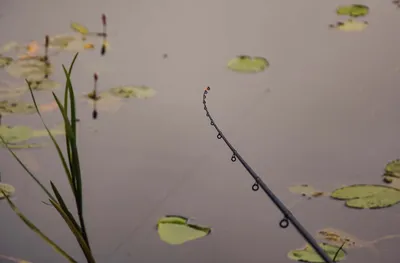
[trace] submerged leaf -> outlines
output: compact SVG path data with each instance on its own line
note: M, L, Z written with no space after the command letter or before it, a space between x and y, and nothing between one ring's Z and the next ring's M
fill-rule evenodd
M228 63L228 68L232 70L237 72L248 73L252 73L261 72L265 70L265 69L269 67L269 63L266 58L260 57L251 57L246 55L242 55L230 60Z
M5 57L0 55L0 68L2 68L6 66L10 65L13 60L13 58L9 57Z
M366 16L369 12L369 8L368 6L355 4L356 5L340 6L338 7L336 11L338 15L348 15L354 17Z
M21 142L25 141L29 139L33 136L33 130L30 128L26 126L15 126L13 127L4 125L0 125L0 134L7 143L11 143L12 144ZM2 145L2 143L0 140L0 145Z
M349 32L358 31L362 31L368 26L368 22L364 21L364 22L357 21L350 19L349 20L342 22L337 22L336 25L330 25L331 28L334 28L343 31Z
M360 184L358 185L353 185L344 187L337 189L331 193L331 197L335 199L342 200L346 200L346 206L352 208L368 209L383 208L392 206L400 202L400 190L396 188L380 185L366 185Z
M161 240L169 244L174 245L179 245L189 241L201 238L206 236L211 233L211 228L199 226L198 225L188 224L188 219L184 217L178 216L166 216L158 220L157 227L158 233Z
M5 197L3 193L3 192L8 196L10 196L14 194L15 190L15 189L12 185L4 183L0 183L0 199L3 199Z
M2 100L4 101L0 101L0 114L4 114L2 115L9 114L31 114L36 112L36 110L33 104L22 102L15 102L17 101L11 102L12 101Z
M331 228L326 228L319 230L317 233L317 238L325 241L337 246L341 246L344 242L345 243L343 247L346 248L360 247L358 248L369 246L369 242L361 240L343 231Z
M300 185L289 187L289 190L293 193L301 194L302 196L306 196L310 198L313 197L317 197L326 195L324 192L316 190L316 189L309 185L305 184L301 185Z
M320 263L324 263L325 261L315 252L313 248L308 245L304 248L290 251L288 254L289 259L298 261L303 262ZM344 259L346 255L345 251L338 246L336 246L324 243L320 243L319 245L328 255L332 260L335 256L338 251L337 257L336 255L335 263L336 262L338 262ZM339 248L340 250L338 253Z
M109 92L113 95L122 98L132 98L146 99L152 97L156 94L155 90L149 87L145 86L120 86L112 88L111 88Z

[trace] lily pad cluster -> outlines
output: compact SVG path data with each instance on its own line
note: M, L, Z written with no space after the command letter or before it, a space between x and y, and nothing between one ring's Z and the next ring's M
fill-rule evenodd
M247 55L240 55L235 58L231 59L228 63L228 68L233 71L243 73L254 73L261 72L268 68L269 67L269 63L266 58L260 57L251 57Z
M355 18L362 17L366 16L369 12L369 7L365 5L354 4L352 5L340 6L336 9L336 13L340 16L347 16L351 17L349 19L345 21L341 21L334 24L331 24L330 27L333 28L343 31L351 32L354 31L361 31L365 29L368 25L368 21L359 21L355 20Z
M288 258L292 260L303 262L318 263L323 263L325 262L315 251L311 246L307 245L302 249L291 250L288 254ZM346 252L339 246L337 246L325 243L319 243L319 245L333 261L334 257L335 258L334 262L338 262L342 260L346 257Z
M188 223L189 219L185 217L181 216L168 215L159 219L156 227L161 240L171 245L180 245L190 241L205 237L211 234L211 228Z

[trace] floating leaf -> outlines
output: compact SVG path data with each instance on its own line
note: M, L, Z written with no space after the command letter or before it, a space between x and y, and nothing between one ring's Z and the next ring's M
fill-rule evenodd
M400 178L400 162L399 158L388 163L385 168L385 176L389 176L393 177Z
M22 102L15 102L17 101L10 102L12 101L2 100L4 101L0 101L0 114L31 114L36 112L36 110L33 104Z
M169 244L174 245L179 245L189 241L201 238L206 236L211 233L211 228L199 226L198 225L188 224L188 218L183 217L179 216L166 216L158 220L157 227L158 233L161 240Z
M10 41L12 42L9 42L3 45L0 49L0 53L4 53L8 52L12 50L18 50L20 49L20 45L16 42L14 41Z
M329 243L337 246L341 246L344 242L345 243L343 247L346 248L353 248L357 247L359 248L363 247L370 246L370 242L361 240L343 231L332 228L326 228L319 230L317 233L317 238L325 241Z
M331 193L331 197L335 199L342 200L346 200L346 206L352 208L368 209L383 208L392 206L400 202L400 190L396 188L380 185L370 185L358 184L344 187L337 189Z
M237 72L248 73L254 73L263 71L267 68L269 67L269 63L265 58L261 57L251 57L246 55L242 55L232 59L228 62L228 68L232 70Z
M313 197L317 197L326 195L324 192L316 190L316 189L309 185L305 184L301 185L300 185L289 187L289 190L293 193L301 194L302 196L306 196L310 198Z
M4 183L0 183L0 199L4 198L3 192L8 196L10 196L14 194L15 190L15 189L12 185Z
M50 37L49 46L51 48L55 48L60 50L76 52L80 52L89 49L93 49L94 45L91 43L85 42L81 37L73 35L59 35L51 38Z
M41 147L37 144L20 144L34 137L44 137L48 136L47 130L34 130L27 126L13 126L0 125L0 136L2 136L4 140L8 143L10 147L18 149L19 148L24 148ZM50 130L53 136L64 134L64 131L59 128L55 128ZM0 141L0 146L4 146L1 140Z
M288 254L289 259L298 261L303 262L319 263L323 263L325 262L314 250L311 246L307 245L305 248L291 251ZM332 260L335 256L338 251L337 257L336 255L335 263L336 262L338 262L344 259L346 255L345 251L338 246L336 246L324 243L320 243L319 245L327 254ZM339 248L340 250L338 253Z
M28 59L24 60L17 60L13 62L5 68L8 73L12 76L18 78L22 78L32 82L45 80L45 76L51 75L52 71L52 67L44 62L38 59Z
M10 65L13 60L11 57L5 57L0 55L0 68L2 68L6 66Z
M113 95L122 98L130 98L132 97L142 99L146 99L152 97L156 94L155 90L149 87L145 86L121 86L117 87L111 88L109 92Z
M57 88L60 87L60 84L52 80L48 79L44 79L44 80L36 82L29 83L31 84L32 91L33 90L39 91L46 90L52 90Z
M357 21L350 19L344 22L337 22L336 25L330 25L331 28L335 28L342 31L350 32L357 31L361 31L365 29L368 25L368 22L364 21L364 22Z
M356 5L340 6L338 7L336 11L338 15L346 15L354 17L366 16L369 12L369 8L368 6L355 4Z
M109 112L113 112L112 113L116 112L120 109L123 104L123 102L121 98L112 95L108 92L105 92L98 95L97 96L96 103L96 107L97 111ZM88 102L91 107L93 107L95 102L93 95L93 91L89 93L84 95L84 99Z
M89 30L84 26L78 23L72 22L71 24L71 28L75 31L83 35L85 35L89 33Z

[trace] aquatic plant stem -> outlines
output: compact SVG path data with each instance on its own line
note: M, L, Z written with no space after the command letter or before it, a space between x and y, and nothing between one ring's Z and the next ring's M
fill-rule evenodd
M234 163L237 158L240 162L254 179L256 183L252 186L253 191L257 191L261 187L265 193L278 208L282 213L284 217L280 222L280 227L285 228L289 226L289 222L293 224L296 229L300 234L313 248L321 257L326 263L332 263L334 262L327 254L318 244L312 236L300 223L291 212L280 200L268 187L263 181L246 162L237 151L226 138L213 119L208 110L206 101L207 95L210 90L210 87L207 87L204 91L203 96L203 100L204 110L206 111L206 115L210 120L212 126L216 129L218 133L217 138L223 140L233 153L231 159Z

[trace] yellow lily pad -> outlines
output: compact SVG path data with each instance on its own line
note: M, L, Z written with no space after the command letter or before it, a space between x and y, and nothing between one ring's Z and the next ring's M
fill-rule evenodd
M161 240L169 244L174 245L180 245L189 241L190 241L205 237L211 233L211 228L207 227L197 226L199 225L188 224L188 218L180 216L176 216L168 215L158 220L157 226L157 230Z
M85 35L89 33L89 32L88 28L78 23L74 22L71 23L71 28L75 31L83 35Z
M264 71L265 69L269 67L269 63L266 58L260 57L251 57L246 55L242 55L232 59L228 62L228 68L232 70L233 71L244 73L255 73Z
M396 178L400 178L400 162L399 158L388 163L385 168L385 176L396 177Z
M349 32L362 31L368 26L368 22L364 21L362 22L349 19L349 20L342 22L337 22L336 25L330 25L330 27L335 28L338 30Z
M358 17L365 16L369 13L369 7L365 5L361 5L355 4L353 5L343 6L339 6L336 11L338 15L346 15L354 17Z
M5 196L10 196L14 194L15 190L15 189L12 185L4 183L0 183L0 199L1 199L5 197L3 193L1 192L3 192L7 195Z

